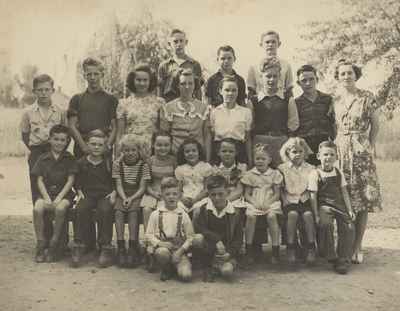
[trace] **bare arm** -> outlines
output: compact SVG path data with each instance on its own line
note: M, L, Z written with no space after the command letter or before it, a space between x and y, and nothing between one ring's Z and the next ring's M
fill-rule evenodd
M68 125L70 129L72 135L75 141L75 143L77 143L84 153L87 154L88 152L88 148L86 143L82 137L77 127L78 123L78 118L75 116L70 116L68 120Z
M112 119L111 122L111 130L109 134L108 141L107 139L107 144L109 147L113 146L114 143L116 139L117 129L117 123L116 119Z
M348 191L346 186L342 187L341 188L341 189L345 205L347 211L350 215L353 214L353 209L352 211L351 203Z
M57 203L63 199L72 188L75 179L75 175L69 175L66 183L62 189L56 197L54 201L54 203Z
M43 176L38 176L37 181L38 188L40 193L45 201L47 201L47 203L51 203L52 200L51 199L48 193L45 185L43 180Z
M130 200L134 200L139 198L142 197L145 192L147 185L148 181L143 179L141 179L140 183L139 188L133 195L128 198Z
M294 132L298 129L299 125L299 117L297 107L295 101L293 97L290 97L289 99L288 110L288 117L287 126L290 132Z
M123 201L125 201L127 198L123 188L122 182L120 178L117 178L116 181L116 189L118 194Z
M120 141L125 132L126 124L126 122L124 118L121 118L116 121L116 157L118 158L120 154Z
M319 216L318 209L317 196L317 192L315 191L311 191L310 194L310 199L311 207L315 216L316 219L316 223L319 224Z

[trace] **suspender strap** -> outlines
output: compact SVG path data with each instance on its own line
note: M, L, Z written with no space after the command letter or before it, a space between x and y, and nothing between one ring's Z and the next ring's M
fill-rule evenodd
M165 240L167 239L166 235L164 231L163 224L163 212L161 211L159 211L159 219L158 223L160 235L161 238Z
M182 229L181 231L182 227L183 217L182 213L179 213L178 216L177 226L176 233L176 237L178 238L182 238Z

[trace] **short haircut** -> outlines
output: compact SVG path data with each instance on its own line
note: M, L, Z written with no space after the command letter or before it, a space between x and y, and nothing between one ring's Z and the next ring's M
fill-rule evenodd
M45 74L42 74L35 77L34 76L33 82L33 86L34 90L36 88L38 84L48 82L51 84L52 88L54 88L54 80L49 75Z
M168 132L160 130L153 133L151 140L151 151L154 156L154 148L155 142L158 137L168 137L170 139L171 145L171 149L172 147L172 143L173 139L171 134Z
M222 46L218 48L217 53L217 55L218 57L221 52L231 52L233 55L234 59L236 59L235 51L234 51L233 47L232 47L229 45L224 45L226 46Z
M263 153L267 155L271 158L272 158L271 153L268 146L266 144L258 143L253 147L253 151L254 155L258 153Z
M263 60L260 65L260 72L264 73L265 72L269 69L274 68L278 69L279 73L281 70L281 65L279 61L276 57L274 57L272 58Z
M220 140L219 148L218 152L221 149L222 143L226 143L230 144L234 146L236 150L236 154L238 150L237 141L235 139L231 138L222 138L224 139Z
M58 125L55 125L51 128L49 133L49 137L51 137L55 134L58 134L62 133L66 135L69 140L70 138L70 131L68 127L64 125L60 124L56 124Z
M327 140L322 142L319 144L318 150L320 151L323 148L329 148L334 149L337 154L337 148L336 144L332 141L331 140Z
M180 190L180 184L178 180L174 177L163 177L161 181L161 191L162 191L169 188L179 188Z
M176 29L172 29L170 33L170 37L171 37L176 34L182 34L186 36L186 33L183 31L179 29L175 28Z
M101 72L104 72L104 67L101 61L94 58L88 57L82 63L82 67L83 71L85 71L87 67L91 66L96 67L98 67Z
M220 175L212 175L208 177L207 177L205 182L207 191L208 190L210 190L221 187L227 187L227 181L224 176Z
M157 79L156 75L148 63L140 63L134 67L133 71L130 72L127 77L126 82L126 87L133 93L137 92L136 91L135 80L137 71L138 72L146 72L149 76L149 80L150 84L149 87L148 92L151 92L156 88L157 84Z
M280 41L280 37L279 33L273 30L269 30L261 34L260 39L260 43L262 43L265 36L270 35L275 35L279 43Z
M90 131L87 136L86 141L89 141L92 137L93 139L93 137L106 139L106 137L107 137L103 131L99 129L95 129L95 130Z
M236 84L238 88L239 86L238 81L235 76L225 76L218 84L218 90L222 90L224 83L228 82L232 82Z
M125 147L132 146L136 147L140 152L140 147L141 147L140 143L135 135L131 134L125 134L121 139L119 143L122 150Z
M186 76L184 77L192 76L194 80L194 92L199 89L201 88L200 79L194 73L192 69L188 68L182 68L178 70L173 74L171 87L174 91L177 96L180 96L180 88L179 90L180 80L181 76Z
M317 78L317 73L316 68L311 65L307 64L302 66L297 70L297 77L299 77L302 73L307 72L313 72Z
M185 139L179 147L178 149L177 156L177 164L180 165L186 164L186 160L184 156L184 147L187 145L192 144L196 145L199 153L199 161L205 161L205 156L204 151L202 146L196 139L192 138L187 138L189 139Z
M356 82L362 75L362 68L356 65L351 61L346 59L340 59L337 64L335 68L334 75L334 77L337 81L339 78L339 67L345 65L351 65L353 70L355 74L355 78Z
M289 151L294 148L299 148L303 150L305 159L307 159L309 155L313 153L311 149L303 138L299 137L291 137L283 144L280 150L280 156L283 162L290 162L290 160L288 154Z

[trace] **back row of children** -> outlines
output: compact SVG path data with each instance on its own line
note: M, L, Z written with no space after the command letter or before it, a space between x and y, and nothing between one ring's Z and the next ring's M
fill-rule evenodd
M211 106L216 106L207 117L206 111L197 114L196 105L181 109L184 115L169 113L166 103L160 111L160 127L169 133L153 132L153 144L154 154L151 158L136 135L119 136L120 156L111 167L109 157L117 132L117 99L101 88L102 66L96 60L88 59L82 64L88 85L87 91L72 97L67 117L69 129L63 126L66 122L64 115L51 101L51 95L54 91L53 80L45 75L35 78L33 87L38 100L23 115L21 126L23 140L31 151L29 161L34 212L34 223L38 244L36 258L38 262L54 260L68 207L72 204L72 186L77 192L77 220L74 232L73 265L78 266L85 250L91 211L96 208L99 226L100 266L108 266L112 261L112 227L114 208L118 245L118 260L121 265L135 266L138 258L139 209L143 209L143 220L150 243L156 255L160 241L184 235L191 236L190 225L184 230L177 230L188 218L178 211L176 221L163 221L164 212L177 209L181 211L196 210L194 219L202 219L201 207L216 216L215 221L205 222L216 230L214 236L198 230L215 250L220 258L225 258L226 245L215 237L224 232L222 217L242 208L246 209L246 247L248 257L254 257L260 249L253 242L256 217L266 215L273 246L272 262L279 262L279 215L285 214L288 220L287 232L288 260L294 262L293 247L298 216L304 218L309 248L308 262L314 261L315 234L314 219L324 224L324 233L319 234L328 242L324 243L332 261L335 256L333 249L332 215L336 215L341 221L352 214L341 173L332 168L336 152L333 143L326 143L318 150L321 141L333 136L330 97L316 90L316 70L310 66L303 66L298 72L298 82L304 93L294 101L291 92L291 67L276 58L277 47L281 44L277 32L267 32L261 36L261 45L265 48L267 56L259 65L260 74L250 69L248 86L252 109L236 105L245 105L245 83L231 68L235 58L234 50L228 45L217 50L221 68L206 84L205 101ZM200 81L199 64L185 54L186 37L182 31L173 30L170 42L174 57L159 66L159 94L172 103L177 95L183 101L194 94L198 99L201 93L195 87L195 81ZM304 162L304 155L309 153L305 142L297 138L289 139L284 146L289 131L305 138L320 157L327 152L327 160L322 162L322 169L315 171ZM210 129L209 141L205 132L199 142L191 129L173 126L175 116L181 117L176 124L180 125L185 117L202 119L204 128ZM176 189L179 200L168 197L163 189L162 178L175 175L183 190ZM198 235L192 242L185 243L173 252L172 261L178 263L191 244L204 245ZM135 74L132 92L150 89L150 73L147 79ZM347 272L349 259L345 250L339 250L340 261L333 261L338 272ZM213 198L211 183L227 190L223 205ZM70 140L69 132L75 140L74 154L80 161L76 162L65 150ZM129 250L125 252L124 225L127 214L130 231ZM49 212L54 214L55 223L52 238L46 231ZM342 225L339 238L351 240L351 226ZM178 70L178 88L173 77L177 67L192 67L186 74ZM222 185L214 175L204 186L207 177L215 174L227 177ZM283 158L290 160L276 169L280 163L279 152L282 146ZM326 197L313 195L321 188L327 193ZM218 159L220 163L214 169L208 162ZM185 276L190 266L188 262L182 269ZM171 270L166 268L161 275L166 278ZM255 167L246 172L245 161L250 169L254 160ZM162 251L160 262L169 257ZM312 181L308 181L313 172L318 172ZM175 184L171 179L164 184ZM149 256L149 267L154 256ZM171 228L166 224L174 224L175 228ZM327 207L324 215L322 205ZM340 243L342 248L349 244ZM137 127L142 126L137 119Z

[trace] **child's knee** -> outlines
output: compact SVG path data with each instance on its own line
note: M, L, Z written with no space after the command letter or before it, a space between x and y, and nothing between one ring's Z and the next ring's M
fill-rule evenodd
M201 234L195 234L192 241L192 246L195 248L201 248L203 247L205 242L204 240L204 236Z
M33 211L34 214L38 215L42 215L45 211L45 203L43 199L39 199L35 202L34 206Z
M234 268L233 264L230 262L225 262L220 269L221 276L225 278L231 278L233 276Z
M290 211L288 214L288 221L297 221L298 217L298 213L295 211Z
M278 216L275 212L271 212L267 214L267 220L269 224L274 224L274 225L276 224L277 226L278 222Z
M255 215L247 215L246 218L246 226L255 226L257 220L257 216Z
M55 205L55 210L56 214L65 214L70 204L69 201L65 200L62 200L56 207Z
M142 212L144 217L145 217L149 218L150 214L154 211L151 207L143 207Z
M313 222L314 220L313 213L311 211L307 211L303 213L303 217L304 221L309 222Z
M158 262L162 265L165 265L171 262L171 253L167 248L163 247L160 247L155 250L155 255L157 262Z

